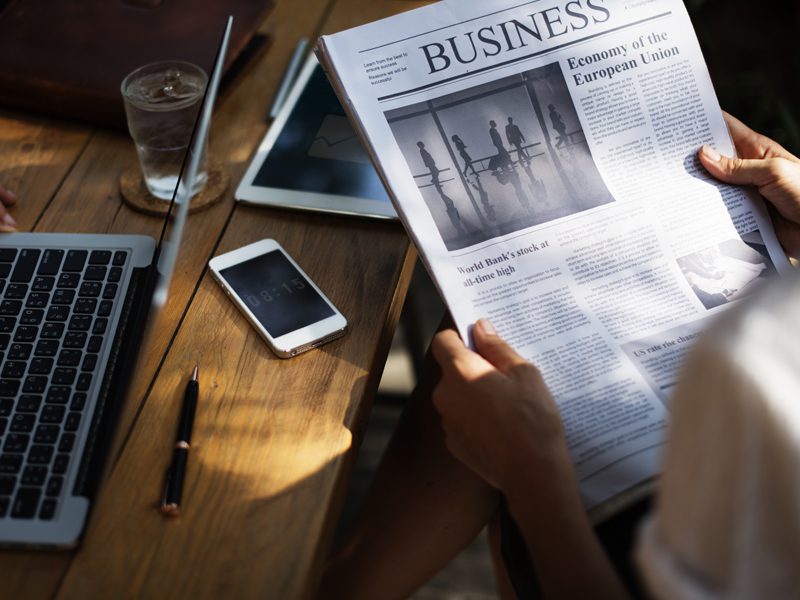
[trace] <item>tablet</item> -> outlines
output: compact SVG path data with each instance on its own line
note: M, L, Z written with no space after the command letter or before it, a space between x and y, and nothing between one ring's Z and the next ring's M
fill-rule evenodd
M310 210L391 219L396 219L397 215L381 182L322 69L312 54L306 62L286 101L270 127L235 194L237 201L258 205Z

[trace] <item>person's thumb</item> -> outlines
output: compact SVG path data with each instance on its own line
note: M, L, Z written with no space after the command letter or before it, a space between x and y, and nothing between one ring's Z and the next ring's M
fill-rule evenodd
M771 163L774 159L751 159L731 158L722 155L709 145L704 145L699 152L699 158L701 162L711 175L724 182L732 184L743 185L751 184L760 187L769 184L774 176L774 170Z
M503 373L508 374L516 367L520 365L529 364L526 360L517 354L510 345L503 340L496 332L492 324L487 319L479 319L473 329L473 338L476 349L486 360Z

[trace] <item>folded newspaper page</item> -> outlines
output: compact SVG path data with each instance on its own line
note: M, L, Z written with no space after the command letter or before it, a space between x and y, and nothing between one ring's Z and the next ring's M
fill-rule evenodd
M706 143L729 155L735 153L688 15L681 0L447 0L427 7L321 39L317 52L392 196L397 209L465 339L477 318L486 316L517 351L539 367L559 404L586 507L592 509L657 475L671 391L683 355L711 316L752 291L768 276L791 268L777 241L761 199L749 191L713 182L696 159L697 148Z

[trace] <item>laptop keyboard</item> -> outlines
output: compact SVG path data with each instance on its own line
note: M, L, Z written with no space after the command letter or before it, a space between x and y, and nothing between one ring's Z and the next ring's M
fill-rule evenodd
M102 377L103 370L98 361L116 302L123 296L119 291L129 251L121 250L0 248L0 518L53 520L60 500L66 495L65 476L73 460L81 460L76 442L88 402L87 395L96 376Z

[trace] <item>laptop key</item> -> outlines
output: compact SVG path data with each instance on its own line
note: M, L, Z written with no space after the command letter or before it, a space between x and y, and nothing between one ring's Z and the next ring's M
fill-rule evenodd
M94 265L88 267L84 273L84 280L89 281L102 281L106 279L107 268L104 266L100 266Z
M69 306L59 304L55 304L47 309L47 315L46 320L49 321L59 322L66 321L69 317Z
M66 413L66 409L64 406L53 404L47 404L43 409L39 419L41 423L48 424L60 424L62 421ZM56 439L54 436L51 441L46 443L55 443Z
M75 290L71 289L58 289L54 292L52 302L57 305L68 305L72 303L75 296Z
M78 314L93 314L97 306L97 300L94 298L86 298L82 297L77 300L73 308L74 312Z
M0 474L18 474L21 468L23 460L23 456L20 454L5 454L0 455Z
M10 497L0 496L0 519L7 515L10 504Z
M43 486L50 469L46 466L36 465L27 465L23 471L19 481L20 485L33 487L36 486Z
M107 278L109 282L116 283L120 281L122 276L122 267L112 267L109 271Z
M58 351L59 347L58 341L54 340L46 339L40 339L36 346L35 355L38 356L52 357L56 355Z
M23 392L31 394L40 394L44 393L47 387L48 379L46 376L32 375L28 375L23 386Z
M12 343L9 348L8 353L8 360L27 360L31 353L32 348L32 344L26 343Z
M10 415L13 409L14 403L13 399L7 398L0 398L0 417L6 417Z
M89 338L89 342L87 347L87 351L95 353L99 352L102 346L103 338L98 335L94 335Z
M17 322L14 318L6 316L0 316L0 333L11 333L14 329Z
M47 375L51 372L53 365L53 359L45 357L36 357L31 360L30 365L29 373L37 375Z
M74 444L77 436L73 433L64 433L61 437L58 447L58 451L63 453L70 452L74 446Z
M19 381L15 379L4 379L0 378L0 397L5 396L9 396L13 397L16 396L19 389ZM0 431L0 435L4 435L2 431Z
M115 297L117 292L118 286L116 283L108 283L103 290L103 299L111 300Z
M17 253L17 248L0 248L0 262L9 263L13 262L16 257Z
M6 287L5 292L5 297L9 299L24 299L27 295L29 286L24 283L11 283Z
M28 297L25 306L28 308L38 308L42 309L46 307L50 300L50 295L45 292L32 292Z
M59 271L60 266L64 255L64 251L59 249L45 249L36 275L56 275Z
M89 265L108 265L111 260L112 252L108 250L93 250L90 255L89 260Z
M26 283L31 281L41 252L39 249L23 249L20 253L13 271L11 275L11 281L17 283Z
M71 411L79 411L83 410L86 404L87 394L82 392L77 392L73 395L70 407Z
M2 475L4 476L0 476L0 496L6 496L10 495L13 491L15 487L16 483L16 477L7 475Z
M26 414L16 413L11 419L9 428L11 432L30 433L33 429L36 419L36 414Z
M62 404L66 405L69 400L71 388L66 386L53 385L49 387L45 400L45 403L50 404Z
M2 436L5 432L8 425L9 419L5 418L0 418L0 436Z
M51 305L47 311L46 320L50 322L62 322L67 320L69 316L70 312L70 307L65 305Z
M77 431L80 424L81 414L77 412L70 412L67 417L64 426L65 431L72 432Z
M31 446L27 459L28 464L35 465L49 465L52 459L54 452L54 447L47 445L39 445L35 444Z
M81 284L79 292L79 296L84 297L90 297L95 298L99 296L102 288L102 283L98 281L85 281Z
M83 270L88 254L87 250L70 250L67 254L63 267L63 271L74 272L79 272Z
M2 372L0 372L0 377L18 379L22 378L25 372L27 366L27 362L15 361L7 361L3 367Z
M104 334L107 328L108 323L108 319L104 318L97 318L94 322L92 329L92 334L100 334L100 335Z
M98 316L105 317L110 315L113 307L113 303L108 300L101 300L98 311Z
M46 424L42 424L37 427L34 439L34 443L39 444L55 444L61 429L56 425ZM45 408L54 408L45 406ZM62 407L54 407L57 408L64 408Z
M20 323L24 325L37 325L41 323L44 317L44 310L42 309L27 308L22 311L20 318Z
M73 315L69 321L68 330L73 331L88 331L91 325L92 317L85 315Z
M33 281L32 286L32 291L43 292L48 292L52 290L55 284L55 278L51 276L36 276Z
M52 473L61 475L65 473L69 464L70 454L60 453L56 455L56 457L51 468Z
M5 316L15 316L19 314L22 308L22 301L18 300L8 300L4 299L0 304L0 315Z
M6 263L0 263L0 278L5 284L5 279L7 279L11 271L11 265Z
M36 326L30 325L20 325L15 333L14 338L14 342L33 342L37 337L40 329Z
M77 288L80 282L80 274L78 273L66 272L68 273L61 273L58 278L57 287L60 288L67 288L72 289Z
M23 453L27 450L30 440L29 434L10 433L6 438L3 448L4 452L24 454Z
M0 336L0 350L5 350L7 347L10 340L10 335L6 333L1 333Z
M20 413L38 413L42 400L41 396L35 395L22 395L17 403L17 411Z
M119 250L114 253L113 262L113 266L124 266L125 262L126 262L127 252L122 250Z
M57 367L52 374L52 383L55 385L72 385L75 379L77 372L76 368Z
M41 489L37 488L21 487L18 491L16 496L12 505L11 516L15 518L31 519L36 513L41 495Z
M20 381L13 379L0 378L0 397L14 397L16 396L20 386ZM2 435L2 430L0 430L0 435Z
M39 514L39 518L42 520L52 520L55 514L57 506L57 501L52 498L45 498L42 503L42 505Z
M98 355L91 353L87 353L85 356L81 367L82 371L93 372L96 366Z
M66 335L63 343L65 348L83 348L86 343L88 335L86 332L81 332L69 331Z
M48 481L47 486L45 492L46 495L52 497L57 496L60 494L63 484L64 479L60 476L52 476Z
M45 322L41 329L41 337L44 339L60 339L64 331L65 327L64 323L60 322Z
M65 366L70 367L79 365L82 355L82 351L73 349L65 349L60 352L57 364L59 366Z
M92 373L88 372L82 372L78 377L76 385L76 389L82 391L88 390L91 384L92 377Z

